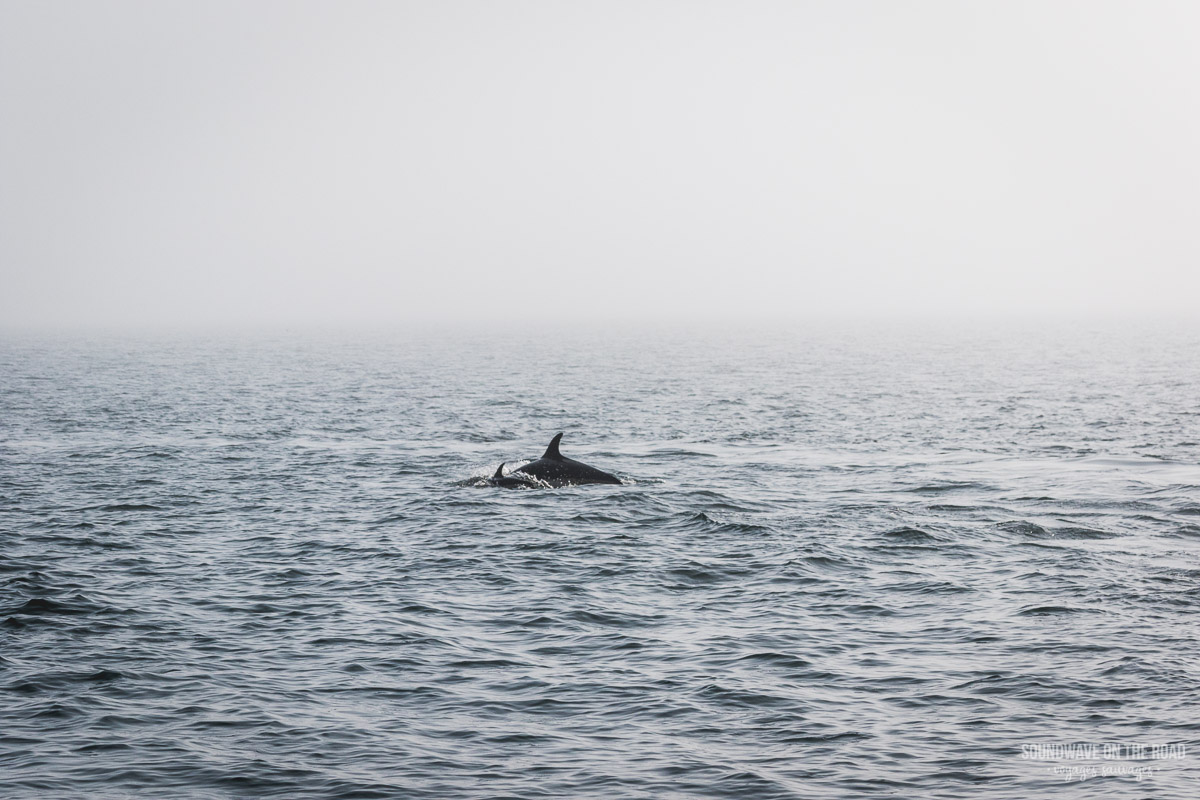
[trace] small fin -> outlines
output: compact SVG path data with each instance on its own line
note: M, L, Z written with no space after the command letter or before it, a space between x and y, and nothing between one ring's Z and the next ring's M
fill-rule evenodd
M506 462L502 462L493 476L493 479L498 479L503 477L503 468Z
M559 444L563 434L560 432L553 438L542 457L543 458L560 460L563 458L559 450Z

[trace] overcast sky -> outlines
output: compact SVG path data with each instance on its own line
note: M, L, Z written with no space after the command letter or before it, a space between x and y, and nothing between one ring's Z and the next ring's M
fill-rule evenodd
M1187 313L1200 293L1200 2L619 2L218 2L0 1L0 313L6 326L364 324L586 318L810 318L823 315L1069 312Z

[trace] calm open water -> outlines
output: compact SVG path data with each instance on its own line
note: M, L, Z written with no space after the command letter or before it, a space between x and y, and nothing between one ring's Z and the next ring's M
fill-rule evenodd
M1200 337L1194 327L1060 326L763 331L454 335L82 337L5 336L0 344L0 793L4 798L854 798L1200 797ZM462 486L461 481L536 457L559 430L564 454L622 476L626 485L526 491Z

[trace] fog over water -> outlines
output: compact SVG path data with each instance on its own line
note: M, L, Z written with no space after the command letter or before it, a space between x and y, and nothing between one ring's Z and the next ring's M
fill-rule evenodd
M959 314L1185 313L1200 290L1196 225L1200 199L1198 8L1193 3L513 3L111 2L70 4L3 1L0 10L0 315L4 327L326 325L566 319L734 318Z
M1200 88L1200 4L1163 2L33 2L0 0L0 798L597 798L1188 798L1200 780L1200 410ZM512 478L562 431L562 451L622 482L551 487Z

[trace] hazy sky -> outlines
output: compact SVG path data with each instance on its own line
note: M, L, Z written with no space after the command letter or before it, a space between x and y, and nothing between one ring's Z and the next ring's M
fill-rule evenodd
M509 322L580 317L806 318L828 314L1090 311L1188 312L1200 299L1200 5L1188 2L621 2L244 2L0 1L0 322L8 326L404 323L422 319Z

